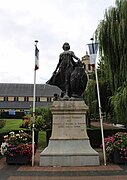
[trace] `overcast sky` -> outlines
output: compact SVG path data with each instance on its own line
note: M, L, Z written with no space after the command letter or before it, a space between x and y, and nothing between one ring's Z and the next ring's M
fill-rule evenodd
M40 50L39 59L39 70L36 71L36 83L45 83L51 76L58 62L59 55L62 51L62 46L64 42L69 42L71 47L71 48L80 59L84 56L87 48L86 44L90 43L90 39L94 33L99 23L104 17L104 13L106 9L110 7L115 5L115 0L0 0L0 63L0 83L34 83L34 69L35 59L34 54L35 44L34 42L37 38L38 42L38 49Z

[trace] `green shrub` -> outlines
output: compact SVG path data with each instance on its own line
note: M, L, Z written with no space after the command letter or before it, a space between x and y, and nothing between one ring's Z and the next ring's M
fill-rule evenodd
M30 123L32 122L30 122L31 116L32 115L27 114L27 115L23 117L23 121L21 126L19 127L22 128L28 128Z
M4 127L6 123L6 120L0 119L0 129Z
M37 116L36 120L35 121L35 128L40 131L44 129L43 128L45 124L45 122L42 116Z
M49 107L37 107L35 110L36 117L35 120L35 126L36 130L40 130L38 131L50 129L52 128L52 115L51 111ZM30 128L32 125L32 119L31 121ZM31 112L31 117L32 115L32 110Z
M35 129L39 131L45 130L44 131L48 129L51 129L51 121L47 121L43 118L44 117L40 115L36 117L35 124ZM32 127L32 119L29 125L30 127L31 129Z

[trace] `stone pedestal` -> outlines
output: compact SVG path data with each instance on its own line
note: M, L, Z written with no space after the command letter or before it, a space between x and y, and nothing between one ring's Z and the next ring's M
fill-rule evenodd
M89 139L87 135L86 126L86 113L88 109L88 108L84 102L85 101L76 101L72 100L74 101L54 101L51 110L53 114L53 121L52 134L47 147L41 152L40 157L40 166L88 166L99 165L99 155L90 145Z

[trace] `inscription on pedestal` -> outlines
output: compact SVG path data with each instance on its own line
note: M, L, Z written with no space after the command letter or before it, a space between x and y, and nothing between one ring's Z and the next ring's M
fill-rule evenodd
M55 122L52 124L58 127L56 128L81 128L83 125L83 130L84 128L85 122L81 122L79 121L83 121L83 117L79 116L77 117L73 117L69 116L68 118L67 116L64 122L62 122L62 119L64 119L64 117L61 117L59 120L59 117L55 118L57 119L55 120L59 122Z
M85 116L83 115L54 115L53 130L52 136L51 139L64 139L62 138L67 139L81 139L87 137L86 130Z

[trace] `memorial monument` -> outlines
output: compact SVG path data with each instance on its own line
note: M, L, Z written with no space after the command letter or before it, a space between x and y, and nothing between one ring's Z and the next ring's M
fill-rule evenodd
M88 110L88 106L84 103L83 96L86 87L87 81L87 76L81 61L74 53L73 51L70 51L70 47L69 43L64 43L63 48L64 52L60 53L59 61L55 70L50 80L46 83L57 86L62 90L61 97L56 98L52 105L51 109L53 116L52 134L47 147L41 152L40 157L40 166L86 166L99 165L99 154L91 147L89 139L87 135L86 126L86 114ZM74 61L76 58L77 62Z

